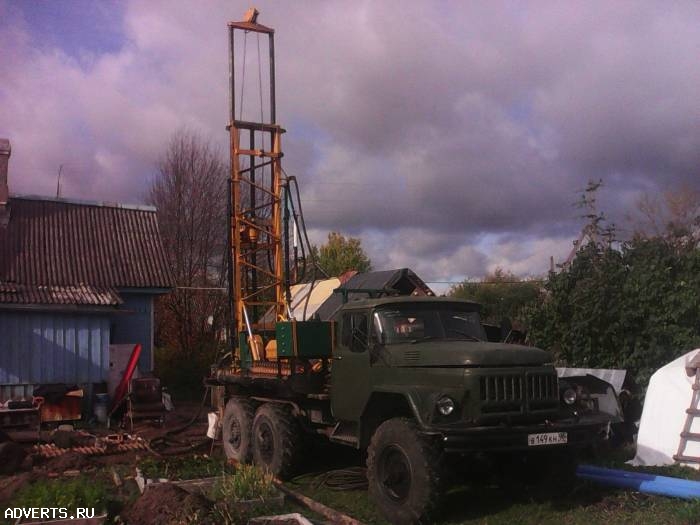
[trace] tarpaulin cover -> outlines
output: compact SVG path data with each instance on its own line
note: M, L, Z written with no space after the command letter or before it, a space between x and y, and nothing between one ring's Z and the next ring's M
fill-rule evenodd
M628 463L637 466L669 465L675 463L673 456L677 452L680 441L680 435L686 420L686 411L690 406L692 400L694 377L689 377L686 372L686 367L700 351L696 349L675 360L656 371L651 377L646 396L638 434L636 457ZM689 441L683 455L696 457L700 456L700 442ZM700 416L693 423L690 432L700 432ZM696 464L687 464L697 469Z

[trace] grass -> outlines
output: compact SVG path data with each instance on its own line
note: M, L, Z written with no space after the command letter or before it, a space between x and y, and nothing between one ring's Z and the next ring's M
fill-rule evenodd
M273 482L273 476L265 473L256 467L249 465L239 465L233 474L224 476L214 485L212 495L214 500L248 500L259 499L264 500L277 494L278 492Z
M17 493L10 506L14 508L39 508L43 507L66 508L69 513L74 512L78 507L94 509L96 516L108 510L112 513L121 508L121 504L115 502L111 493L111 489L105 480L91 475L82 475L75 478L40 479L21 488ZM12 523L6 519L3 522L5 507L3 511L0 523Z
M469 479L465 476L453 484L441 509L437 525L480 524L558 524L585 525L648 524L655 525L700 523L700 501L689 501L642 494L627 490L609 488L578 480L571 491L559 495L555 487L527 487L517 490L505 491L492 481L483 481L489 476L472 471ZM139 466L147 477L166 477L170 479L192 479L225 475L224 481L217 486L211 494L216 501L211 518L217 523L244 523L250 515L238 514L220 503L247 498L251 495L271 494L271 481L253 467L242 467L235 473L223 458L203 455L193 455L160 459L147 458L140 461ZM96 511L107 509L112 517L136 496L134 482L127 482L118 492L112 484L109 467L105 467L75 478L39 479L21 489L11 503L13 507L95 507ZM288 483L289 487L369 525L385 525L386 521L378 513L365 490L334 491L318 483L317 475L307 474ZM314 448L312 459L304 465L307 473L355 466L364 463L362 455L346 447L326 445ZM689 479L700 480L700 471L677 466L636 469L625 464L632 451L628 449L607 452L596 459L587 462L606 467L621 468ZM302 512L309 517L308 512L288 503L283 508L261 507L254 513ZM120 465L116 467L124 477L134 468Z
M139 467L145 477L154 479L163 478L171 480L186 480L210 477L219 476L225 473L234 473L234 468L221 458L217 458L206 455L201 455L195 454L190 456L175 456L163 459L149 458L144 459L139 463Z
M700 523L700 501L690 501L643 494L627 490L610 488L578 480L572 489L563 493L560 488L544 485L537 487L522 487L518 490L505 491L491 480L487 481L479 474L466 481L467 476L453 484L446 497L436 524L444 525L481 524L495 525L526 524L608 525L627 524L639 525L694 524ZM387 523L374 507L365 490L334 491L319 485L312 475L295 478L289 486L339 511L347 514L369 525L383 525ZM678 466L636 469L624 463L630 457L631 449L607 452L597 459L588 461L605 467L626 469L682 478L700 480L700 471Z
M569 524L573 525L616 524L695 524L700 522L700 502L691 502L600 487L580 481L570 494L554 497L545 492L527 491L516 493L505 492L495 485L481 486L474 484L454 486L448 493L436 524L452 525L463 524ZM350 515L369 525L383 525L387 523L376 510L365 491L349 491L339 492L291 483L291 487L337 510Z
M272 503L271 499L280 493L273 483L273 476L251 465L239 465L234 474L224 475L222 479L215 484L211 493L212 499L216 502L212 510L212 514L216 523L229 524L247 523L250 518L260 516L279 513L279 504Z
M91 477L83 476L72 479L54 479L44 480L24 487L18 493L13 505L19 507L37 507L46 506L46 502L52 502L52 506L63 507L74 510L78 507L92 507L98 510L104 510L108 499L108 492L105 485Z

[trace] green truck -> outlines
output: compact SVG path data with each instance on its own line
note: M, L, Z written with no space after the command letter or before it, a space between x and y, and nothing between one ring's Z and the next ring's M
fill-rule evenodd
M510 469L522 459L551 450L571 457L573 449L589 446L606 435L610 418L597 412L594 396L584 388L572 388L559 383L550 354L540 349L488 341L475 303L431 296L432 292L394 284L381 289L339 288L345 303L322 320L308 320L306 312L318 270L306 230L296 177L286 175L281 165L283 128L276 122L274 30L258 23L258 11L251 7L242 21L228 23L230 103L228 129L230 134L229 243L230 354L212 370L208 383L215 387L221 416L224 448L228 457L241 462L251 461L284 479L296 471L313 436L366 451L370 494L385 516L394 523L426 522L437 509L455 459L492 456ZM260 123L243 120L243 85L246 60L246 37L256 33L259 87ZM293 313L292 286L308 287L303 313ZM269 66L266 89L262 89L261 60ZM267 41L267 57L261 56L260 41Z
M311 434L366 451L370 495L388 520L395 523L424 523L436 511L450 477L450 465L477 455L504 458L535 456L544 462L548 452L571 458L577 449L590 446L607 437L610 417L597 411L595 400L587 391L560 384L549 352L531 347L487 341L477 303L446 298L368 294L376 297L346 302L331 321L279 322L276 331L277 357L266 364L247 358L251 352L244 336L240 337L241 361L236 365L218 367L211 381L226 391L221 403L224 447L229 458L262 466L282 479L294 473L303 459L304 443Z

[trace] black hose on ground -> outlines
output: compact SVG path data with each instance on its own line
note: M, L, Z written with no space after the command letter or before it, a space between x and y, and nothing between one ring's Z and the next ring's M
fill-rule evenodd
M366 467L350 467L348 468L333 470L321 473L316 473L308 474L295 478L293 482L300 482L305 479L311 477L313 478L311 485L314 489L323 488L336 491L355 490L367 490L368 486Z
M172 437L182 432L190 427L199 419L207 399L210 389L205 387L203 396L196 414L184 425L168 430L162 434L149 440L148 445L149 450L159 455L175 455L197 449L211 442L210 438L206 438L195 442L186 442L175 439ZM168 451L158 450L156 449L164 448L175 444L181 447Z

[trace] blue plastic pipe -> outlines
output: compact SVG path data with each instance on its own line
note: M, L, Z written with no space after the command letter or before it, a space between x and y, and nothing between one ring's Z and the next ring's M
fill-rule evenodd
M700 498L700 482L651 474L604 468L587 465L580 465L577 469L577 477L610 486L633 489L645 493L690 499Z

